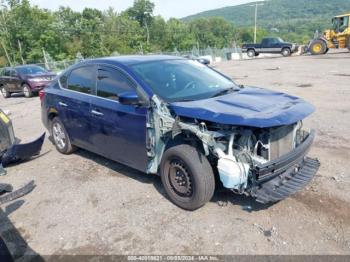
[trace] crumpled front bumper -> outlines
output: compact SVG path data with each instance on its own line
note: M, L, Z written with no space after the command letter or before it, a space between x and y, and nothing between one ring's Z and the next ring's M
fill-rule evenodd
M253 170L254 182L253 188L250 194L259 202L265 204L281 201L302 190L315 176L320 166L320 162L316 159L313 159L306 157L313 143L315 136L315 132L313 129L303 143L287 155L263 165L259 165Z

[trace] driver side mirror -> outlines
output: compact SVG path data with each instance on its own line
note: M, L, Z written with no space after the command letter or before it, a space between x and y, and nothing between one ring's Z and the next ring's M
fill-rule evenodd
M209 65L210 63L210 61L208 59L200 58L196 60L198 61L198 62L205 65Z
M123 105L140 105L140 100L136 92L127 92L120 94L118 98L119 103Z

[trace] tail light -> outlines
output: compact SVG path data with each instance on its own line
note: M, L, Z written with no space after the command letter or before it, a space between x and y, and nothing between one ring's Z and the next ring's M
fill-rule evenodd
M39 97L42 104L43 102L45 97L45 93L44 89L39 91Z

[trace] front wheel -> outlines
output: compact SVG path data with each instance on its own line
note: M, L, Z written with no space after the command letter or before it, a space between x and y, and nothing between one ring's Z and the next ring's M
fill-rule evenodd
M11 95L9 91L4 87L1 87L0 90L1 88L1 93L4 98L9 98Z
M347 47L350 53L350 36L347 41Z
M254 50L251 49L247 51L247 53L248 57L252 58L256 56L256 54Z
M22 87L22 90L25 97L28 98L32 97L33 95L31 88L26 84L25 83Z
M185 144L175 146L168 149L163 156L160 170L162 183L167 194L172 202L178 206L186 210L195 210L203 206L210 201L213 196L215 189L215 177L211 166L205 155L195 148Z
M317 39L312 42L310 46L310 51L312 55L321 55L326 54L327 50L327 45L324 40Z
M282 51L282 55L285 57L287 57L291 56L291 50L288 48L284 48Z
M51 134L55 145L57 150L58 151L63 154L69 154L73 153L76 149L76 147L75 147L71 144L69 136L63 124L59 118L57 117L56 117L52 120L51 125Z

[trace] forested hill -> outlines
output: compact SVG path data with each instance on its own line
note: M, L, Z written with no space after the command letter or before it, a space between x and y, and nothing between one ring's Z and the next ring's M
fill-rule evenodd
M259 25L265 29L269 30L278 31L284 34L309 34L317 30L323 30L331 25L331 17L346 13L350 13L350 0L333 0L329 1L319 0L269 0L271 1L265 2L263 6L259 6ZM251 3L218 9L204 12L184 18L183 20L188 21L198 18L215 17L223 17L232 22L237 26L253 26L254 22L254 8Z

